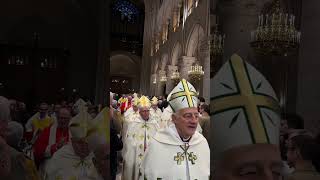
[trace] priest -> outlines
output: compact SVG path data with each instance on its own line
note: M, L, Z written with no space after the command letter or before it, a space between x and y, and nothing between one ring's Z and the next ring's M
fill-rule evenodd
M39 109L38 113L37 113L29 119L25 126L26 136L27 140L31 140L31 144L33 144L36 140L38 136L43 130L51 125L54 121L54 119L48 115L48 104L46 103L41 103L39 107Z
M76 116L72 118L70 122L69 127L71 134L71 142L64 146L53 155L52 159L49 160L46 170L46 175L45 179L50 180L75 180L79 179L84 180L96 180L100 178L94 165L92 161L93 155L92 151L89 150L88 140L89 130L89 122L92 121L91 116L84 109L80 107L79 112Z
M40 169L41 175L44 175L47 160L51 158L57 150L58 150L65 145L68 144L70 136L69 133L69 129L68 125L71 118L71 112L66 108L62 108L58 111L57 116L57 123L55 123L49 127L43 130L39 137L35 143L34 148L34 154L35 160L38 165L40 165Z
M282 178L283 163L280 155L279 140L280 118L279 112L280 108L275 92L264 76L248 63L241 59L241 57L235 54L231 58L228 62L226 62L211 81L211 120L213 125L211 133L213 162L213 179L217 180L266 179L274 180Z
M196 89L188 82L183 78L168 96L168 102L173 109L172 120L173 124L162 131L159 131L153 138L150 143L141 167L142 171L141 179L153 180L158 179L172 179L195 180L195 179L202 180L209 179L210 173L210 152L208 144L205 138L201 134L196 131L198 123L199 117Z
M139 103L139 99L136 95L132 101L132 107L129 109L128 110L124 115L124 120L123 124L122 135L123 141L125 140L127 132L128 124L134 120L135 119L140 117L138 105Z
M88 142L90 150L94 153L94 157L93 157L92 161L99 175L99 179L103 180L102 179L106 180L110 179L110 171L111 173L110 164L110 119L109 108L106 107L102 109L102 110L97 116L96 118L89 122L89 133Z
M138 106L140 115L136 118L129 122L125 140L124 145L123 153L124 163L123 176L125 180L138 180L140 170L139 169L141 162L148 147L149 143L151 139L158 130L159 128L157 121L150 116L150 105L151 107L150 101L147 97L143 96L139 99Z

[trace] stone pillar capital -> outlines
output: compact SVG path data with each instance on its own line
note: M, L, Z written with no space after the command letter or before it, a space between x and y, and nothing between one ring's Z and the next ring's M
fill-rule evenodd
M191 56L182 56L181 58L183 66L184 65L192 65L196 60L196 58Z

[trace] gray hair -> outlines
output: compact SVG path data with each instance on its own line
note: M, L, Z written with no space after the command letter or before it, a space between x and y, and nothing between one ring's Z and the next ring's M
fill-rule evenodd
M24 130L22 125L19 123L15 121L10 121L8 124L8 133L6 139L7 143L12 147L17 148L20 146L20 143L23 137Z
M0 96L0 121L9 121L11 120L10 111L10 103L8 99L2 96Z

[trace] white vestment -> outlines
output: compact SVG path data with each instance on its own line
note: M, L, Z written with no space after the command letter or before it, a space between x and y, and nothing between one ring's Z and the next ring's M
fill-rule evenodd
M94 166L92 161L93 155L93 153L90 153L82 162L79 156L75 155L72 145L69 143L56 152L53 156L48 162L46 170L46 180L101 180L101 178L97 172Z
M132 111L134 112L130 113L130 115L126 116L124 119L122 131L122 140L124 143L127 133L128 133L127 131L129 123L133 121L135 119L140 117L140 115L138 111L136 112Z
M126 180L137 180L139 176L139 168L144 155L145 151L148 147L148 145L150 141L155 134L159 129L159 127L157 121L150 116L150 119L147 121L143 120L140 115L139 117L130 122L129 121L126 137L124 142L123 155L124 162L123 173L123 178Z
M164 109L162 114L161 115L161 122L159 124L161 128L165 128L168 127L169 123L170 121L171 123L171 117L173 113L173 111L171 107L169 105L168 107Z
M177 179L186 180L208 180L210 175L210 150L208 144L206 140L201 134L196 131L188 143L182 141L174 125L172 125L167 128L163 130L158 132L153 138L150 143L141 166L142 174L139 179L155 180L159 179L166 180L179 180Z
M160 118L162 114L162 112L158 107L156 110L152 108L150 108L150 112L151 114L155 114L159 116Z

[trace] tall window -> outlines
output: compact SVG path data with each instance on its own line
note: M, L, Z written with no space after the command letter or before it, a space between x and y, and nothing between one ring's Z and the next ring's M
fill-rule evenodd
M121 15L121 19L123 20L127 20L129 22L134 23L137 19L139 15L139 11L137 7L132 3L126 0L117 0L113 8L113 12L116 13L120 13Z

